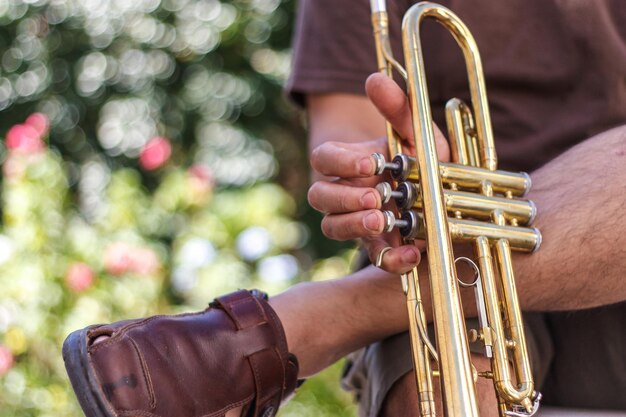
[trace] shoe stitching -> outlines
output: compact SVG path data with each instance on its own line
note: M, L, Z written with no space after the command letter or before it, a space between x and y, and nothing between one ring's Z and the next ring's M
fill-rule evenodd
M103 380L102 376L97 368L93 364L91 358L88 358L91 370L93 371L96 377L97 383L95 388L99 389L98 396L104 405L106 409L114 415L117 414L117 411L111 402L103 397L102 387L101 382Z
M126 333L136 327L145 325L154 320L166 317L181 317L202 315L212 309L208 308L203 311L192 313L185 313L172 316L168 315L159 315L147 318L128 325L112 333L108 340L89 346L89 353L94 353L100 349L113 344L121 342ZM257 311L266 321L256 325L260 325L268 322L268 316L271 320L271 325L277 328L279 338L285 347L287 346L284 331L280 322L275 312L270 308L267 309L262 306L257 298L248 293L251 296L229 303L228 308L252 298L255 304ZM254 398L254 393L245 399L230 405L226 408L214 413L206 414L200 417L218 417L223 415L230 410L246 403ZM127 410L120 411L120 415L129 416L139 415L147 417L162 417L159 415L143 410ZM151 380L143 368L144 377L148 382L148 387L151 403L151 407L155 407L156 401ZM275 352L278 354L279 362L283 371L283 376L282 391L284 391L286 376L286 371L282 360L282 356L278 350L274 348ZM142 368L146 366L144 359L140 352L139 348L134 340L130 339L139 356L140 360L142 364ZM253 361L250 361L253 367L255 374L255 379L259 371ZM234 320L240 328L241 326L235 317ZM276 394L273 391L272 394L266 396L268 398Z
M270 323L274 329L280 341L281 346L280 350L284 349L287 356L289 351L287 343L286 338L282 324L276 313L268 303L267 309L268 315L271 319ZM279 357L283 360L283 355L279 352Z
M179 317L186 317L190 316L201 315L207 312L205 309L204 311L192 313L186 313L175 315L158 315L147 318L128 325L113 332L109 338L104 341L88 347L90 353L95 353L97 350L109 345L116 343L129 331L135 328L149 323L154 320L162 318Z
M281 357L280 353L276 347L273 348L279 359L279 363L282 369L282 373L283 377L281 385L279 392L280 395L279 402L284 398L287 384L287 370L284 362Z
M139 410L122 410L117 412L117 415L122 416L137 417L135 416L154 417L164 417L160 414L156 414L145 410L137 409Z
M256 360L253 359L254 354L248 358L248 360L253 369L253 374L255 381L256 390L257 398L257 403L255 406L256 410L255 411L259 409L260 405L259 404L263 398L259 394L263 392L261 385L261 378L259 370L256 364ZM256 354L265 350L260 351L255 353Z
M242 299L236 300L228 304L229 315L235 322L239 330L243 328L238 318L239 314L234 314L233 307L243 303L248 303L252 300L247 297ZM258 299L255 297L251 297L255 307L258 315L262 316L264 321L255 324L255 326L266 323L268 320L263 308L259 303Z
M94 398L95 404L91 404L101 410L104 409L111 415L115 415L116 411L110 402L103 399L102 387L98 384L92 384L92 378L96 381L101 381L102 379L98 371L93 365L90 357L86 357L87 361L79 360L78 365L81 371L87 378L91 394ZM87 334L83 335L87 337Z
M145 359L142 353L141 353L137 344L133 339L129 337L129 339L137 354L139 358L141 365L142 371L147 388L150 401L150 408L155 410L156 406L156 400L151 379Z
M252 298L255 303L257 310L264 319L265 322L269 321L266 313L265 310L261 304L258 298L254 297L252 297Z
M284 335L284 330L278 316L269 303L263 307L270 319L270 325L274 328L274 332L277 336L279 340L279 347L275 347L273 348L279 359L279 363L282 369L283 378L281 382L280 393L280 400L285 397L287 385L287 370L284 362L289 360L289 352L285 333ZM285 350L286 358L284 358L282 350Z
M140 353L139 348L133 339L129 337L120 337L115 340L115 343L118 343L124 340L128 339L135 350L139 359L141 366L141 371L143 375L148 391L148 395L150 402L150 407L154 409L156 405L156 401L150 376L146 373L147 371L147 366L142 354ZM97 368L93 363L93 359L89 358L90 366L96 374L98 381L105 381ZM106 404L112 411L116 413L124 411L123 409L119 410L115 408L110 400L106 400ZM98 346L107 342L102 342L95 346ZM95 348L93 353L97 352Z
M268 390L269 392L261 397L259 393L265 392L261 386L262 374L257 367L256 362L254 356L262 352L268 351L276 353L275 348L267 348L254 353L255 354L249 356L249 361L254 371L255 380L259 381L258 382L257 391L258 398L258 402L264 402L269 399L271 400L277 393L281 393L283 389L285 377L285 373L283 372L283 380L280 387ZM282 361L280 355L278 355L278 362L282 365Z

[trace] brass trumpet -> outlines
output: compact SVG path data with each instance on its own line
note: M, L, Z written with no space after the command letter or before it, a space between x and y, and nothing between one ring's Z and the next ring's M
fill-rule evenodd
M502 416L531 416L537 412L541 396L534 388L511 260L511 250L534 252L541 244L541 232L530 226L536 214L535 204L518 198L526 195L532 183L526 173L512 173L498 170L481 61L475 41L464 23L447 8L426 1L413 5L404 16L402 29L405 69L393 57L389 41L388 19L385 0L370 0L379 70L390 77L395 70L406 79L416 148L416 158L402 154L401 141L387 122L389 153L396 156L388 163L383 155L375 154L378 175L389 169L394 184L380 184L378 188L384 202L394 198L401 212L399 218L391 211L385 212L387 231L397 227L407 243L419 238L426 240L436 346L429 340L416 268L401 277L407 300L412 350L421 416L436 416L432 377L439 377L443 396L443 416L478 416L475 382L480 377L492 379ZM432 18L449 30L463 52L467 68L471 99L471 108L459 99L452 98L445 107L452 162L440 163L437 156L420 40L420 24L426 18ZM479 327L467 332L459 294L459 286L473 286L476 297ZM478 373L471 362L468 341L482 341L485 355L490 358L491 371ZM467 284L458 280L455 263L461 261L470 263L476 271L474 282ZM469 242L473 247L477 262L466 258L454 259L452 243Z

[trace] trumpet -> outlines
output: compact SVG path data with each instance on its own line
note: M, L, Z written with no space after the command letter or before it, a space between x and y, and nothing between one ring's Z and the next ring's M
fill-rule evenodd
M389 122L387 128L390 162L381 154L373 155L377 165L377 173L390 172L392 183L381 183L377 188L384 203L394 199L400 212L384 211L387 231L398 228L406 244L418 239L426 239L430 290L436 345L429 340L417 268L401 276L403 288L407 298L412 354L418 391L420 416L435 416L434 377L439 379L443 402L443 416L479 416L475 384L478 377L492 379L498 401L500 416L522 417L535 415L539 407L541 396L534 388L512 264L511 251L535 252L541 244L541 233L531 226L537 210L532 201L522 200L532 186L529 175L498 170L481 60L475 41L465 24L448 8L429 2L421 2L412 6L403 17L402 34L405 68L393 57L390 45L386 0L370 0L378 69L391 77L395 71L406 80L417 156L403 154L400 139ZM420 26L425 18L434 19L449 31L461 49L466 63L471 100L471 107L455 97L446 104L446 118L452 161L440 164L437 155L420 39ZM467 331L460 298L460 287L472 287L475 293L479 328ZM491 371L477 372L471 361L469 342L480 341L491 364ZM476 271L471 283L459 280L456 269L457 262L467 262ZM472 244L476 260L454 256L453 243Z

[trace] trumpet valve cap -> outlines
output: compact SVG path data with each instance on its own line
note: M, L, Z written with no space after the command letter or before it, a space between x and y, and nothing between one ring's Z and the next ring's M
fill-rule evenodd
M395 171L400 169L401 165L396 162L387 162L383 154L379 153L374 153L370 156L374 159L375 165L375 175L380 175L386 170L390 170Z
M382 183L377 184L376 189L377 191L380 195L382 204L386 204L387 203L391 200L393 191L392 192L392 188L390 184L386 182L382 182Z
M396 219L394 214L392 211L386 210L387 211L383 211L384 221L384 227L383 231L386 233L391 232L396 224Z
M386 163L384 155L380 153L374 153L370 156L374 159L375 167L375 173L376 175L380 175L384 172Z

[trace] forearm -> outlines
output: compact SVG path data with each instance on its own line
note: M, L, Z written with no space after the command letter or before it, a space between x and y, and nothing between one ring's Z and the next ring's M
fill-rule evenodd
M626 300L626 286L622 285L621 273L626 265L626 228L618 215L626 202L626 174L622 168L626 159L626 128L619 128L594 137L575 147L532 174L534 186L529 196L538 206L538 216L534 225L543 233L543 245L536 254L514 254L514 263L518 292L523 310L573 310ZM371 267L345 278L330 282L306 284L295 288L277 299L277 308L289 317L286 326L288 337L302 356L304 374L318 370L349 351L407 328L406 304L398 278ZM327 111L321 120L311 119L313 147L324 141L360 141L380 136L382 132L365 129L334 130L327 123L334 113ZM428 321L431 315L425 258L419 266L423 301ZM464 308L469 317L475 315L472 290L462 292ZM316 317L315 323L306 325L306 317ZM455 255L471 255L459 250ZM355 226L361 221L356 217ZM336 126L351 126L344 123Z
M539 251L533 254L514 254L514 266L519 297L523 310L573 310L609 304L625 300L626 296L623 273L626 269L626 224L620 220L622 209L626 204L626 128L618 128L589 139L570 150L532 174L533 188L529 196L538 206L538 215L534 225L542 231L543 243ZM296 289L282 300L283 305L289 305L295 298L299 300L297 310L292 318L302 316L291 324L293 340L304 353L306 366L315 372L345 354L361 346L407 329L408 325L405 300L398 277L370 267L349 276L330 282L308 284ZM427 262L425 258L419 266L422 294L427 320L431 318ZM464 307L468 316L476 315L472 290L463 290L462 294ZM311 326L301 324L311 316L316 317L316 331L311 331ZM457 252L457 256L472 254Z
M277 312L283 323L290 351L297 355L300 362L300 377L307 377L319 371L352 351L407 329L408 325L404 300L399 279L395 276L371 266L352 274L335 280L297 284L284 293L270 299L271 304Z
M621 220L623 211L626 206L626 127L620 127L593 137L579 144L531 174L533 185L528 197L537 204L538 215L533 225L541 231L543 240L540 248L536 253L530 254L515 252L513 263L519 299L524 311L545 311L574 310L606 305L626 300L626 287L624 279L626 268L626 222ZM476 315L473 290L461 290L466 316ZM427 292L427 258L420 263L422 293ZM473 257L470 245L457 245L455 256ZM430 321L430 307L427 315Z
M626 223L622 220L626 199L626 128L620 127L593 137L571 149L532 174L533 188L528 197L537 203L538 215L534 225L542 231L543 242L539 251L531 255L519 255L515 257L515 266L520 297L523 308L527 310L566 310L588 308L626 300L626 286L623 281L626 268Z

